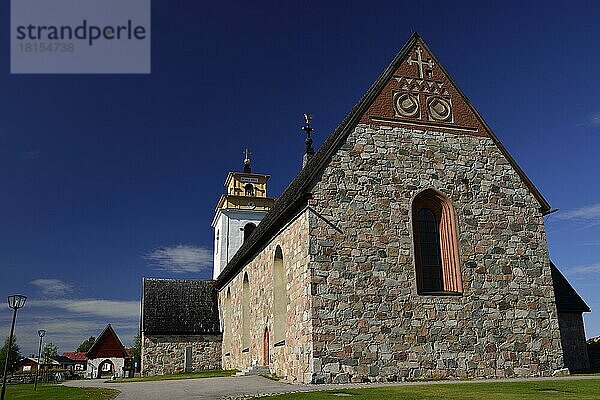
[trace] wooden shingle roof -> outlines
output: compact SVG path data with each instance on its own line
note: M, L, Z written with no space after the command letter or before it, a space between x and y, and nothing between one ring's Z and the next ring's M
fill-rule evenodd
M213 281L164 279L150 278L144 278L142 292L142 331L148 334L211 334L220 333L217 297L217 291Z

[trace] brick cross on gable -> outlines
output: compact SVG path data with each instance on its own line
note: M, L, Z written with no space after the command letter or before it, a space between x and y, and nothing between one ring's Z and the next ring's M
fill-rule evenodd
M422 58L422 50L420 46L417 46L415 52L416 50L417 55L417 59L413 61L412 57L408 57L407 63L410 65L417 64L418 68L419 76L420 79L424 79L423 66L424 64L430 68L433 68L434 64L433 60L430 59L426 61L425 62Z

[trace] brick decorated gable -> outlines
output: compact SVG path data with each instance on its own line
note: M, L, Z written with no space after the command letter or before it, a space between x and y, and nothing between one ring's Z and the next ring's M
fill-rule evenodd
M427 130L433 130L451 133L490 137L490 132L480 119L471 105L447 73L442 65L421 38L417 37L402 57L397 58L392 66L394 70L374 100L361 117L360 122L377 126L401 126Z

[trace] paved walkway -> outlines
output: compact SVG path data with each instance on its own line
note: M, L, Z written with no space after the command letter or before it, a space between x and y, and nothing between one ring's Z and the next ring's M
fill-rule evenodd
M333 389L374 387L381 386L406 385L457 384L471 384L479 382L515 382L552 380L595 379L600 380L600 375L594 376L572 376L557 378L521 378L497 380L449 381L406 382L402 383L374 384L313 385L288 384L271 380L257 376L208 378L162 381L119 383L106 383L102 380L88 380L68 381L62 384L66 386L85 387L104 387L118 389L121 393L116 400L217 400L231 397L249 395L261 395L301 391L313 391Z

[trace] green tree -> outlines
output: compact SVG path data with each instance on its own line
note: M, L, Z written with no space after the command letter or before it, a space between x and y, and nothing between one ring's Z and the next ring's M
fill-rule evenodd
M56 358L58 355L58 347L51 342L45 344L42 351L41 356L41 362L44 364L51 362L51 360Z
M133 340L133 344L131 350L132 357L134 362L138 369L140 368L141 362L141 336L139 332L134 336Z
M79 352L86 352L91 348L94 343L96 339L94 336L90 336L87 340L83 341L78 347L76 351Z
M22 358L18 344L16 342L16 336L13 336L13 341L11 347L10 354L10 358L8 371L13 373L16 369L16 365ZM0 350L0 375L4 370L6 358L6 354L8 350L8 344L9 338L6 338L4 344Z

